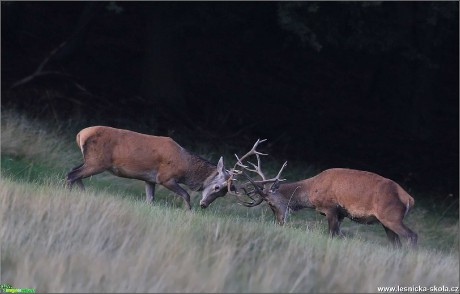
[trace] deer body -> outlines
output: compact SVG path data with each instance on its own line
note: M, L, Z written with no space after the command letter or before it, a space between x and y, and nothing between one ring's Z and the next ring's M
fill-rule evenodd
M67 174L67 183L70 188L75 182L83 189L82 179L102 172L108 171L117 176L145 181L146 187L146 202L153 202L155 184L160 184L184 198L186 208L191 209L189 193L178 184L183 184L195 191L203 191L203 195L211 195L215 197L223 196L226 192L226 181L228 175L223 166L223 159L221 158L217 166L200 157L189 152L169 137L153 136L126 130L102 126L96 126L82 129L76 136L77 143L83 155L84 163L76 167Z
M345 216L359 223L369 224L380 222L383 226L390 241L396 246L400 246L399 236L407 238L411 245L415 246L417 241L417 235L403 224L402 220L414 204L414 199L395 182L374 173L342 168L335 168L326 170L311 178L291 183L276 183L269 189L264 189L262 198L267 201L280 224L284 224L286 214L289 209L294 211L306 208L315 209L328 218L329 231L332 236L341 234L340 225Z

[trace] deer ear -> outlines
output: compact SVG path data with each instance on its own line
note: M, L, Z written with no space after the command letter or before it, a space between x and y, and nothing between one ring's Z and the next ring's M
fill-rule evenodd
M218 162L217 166L217 170L220 172L224 172L225 170L224 166L223 157L221 156Z

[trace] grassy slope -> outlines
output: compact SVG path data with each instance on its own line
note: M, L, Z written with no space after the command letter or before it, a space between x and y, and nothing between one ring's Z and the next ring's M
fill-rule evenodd
M419 234L421 248L417 251L395 250L388 247L382 227L357 225L350 222L343 224L350 237L345 239L329 239L325 233L326 223L323 217L308 211L291 215L289 224L283 228L273 225L271 213L265 205L252 209L248 209L235 204L233 196L220 199L205 211L197 209L198 197L194 197L192 213L184 211L181 202L164 189L158 188L158 200L152 207L143 203L143 186L141 182L99 175L86 182L89 192L67 191L62 188L64 172L82 160L71 136L48 133L39 124L9 113L2 113L2 182L0 190L1 230L1 282L12 284L17 287L32 287L41 292L65 292L69 291L104 292L112 291L157 292L163 291L198 292L377 292L377 286L414 285L458 285L459 266L458 257L458 220L431 213L425 208L416 208L405 222Z

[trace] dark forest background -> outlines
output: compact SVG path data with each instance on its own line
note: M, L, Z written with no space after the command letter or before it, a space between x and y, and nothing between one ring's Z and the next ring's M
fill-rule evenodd
M257 138L270 139L265 148L279 161L302 162L322 168L345 167L369 170L391 178L406 187L432 192L429 197L458 200L459 172L459 19L458 2L155 2L2 2L1 84L2 108L11 108L40 117L58 121L71 120L88 124L102 124L172 137L185 146L201 143L217 149L227 145L241 153L252 145Z

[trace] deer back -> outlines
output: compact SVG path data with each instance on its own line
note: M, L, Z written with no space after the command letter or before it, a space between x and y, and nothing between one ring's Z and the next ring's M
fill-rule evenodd
M389 209L396 207L405 209L414 205L414 199L395 182L374 173L364 171L341 168L335 168L326 170L316 176L300 182L305 192L304 200L311 206L321 211L335 206L339 206L345 209L351 215L358 217L367 216L372 214L378 217Z
M77 134L77 142L83 154L85 160L88 164L95 163L110 169L116 174L135 177L140 176L153 170L160 174L162 178L166 179L174 177L180 177L186 172L189 167L189 156L187 151L170 138L166 137L147 135L127 130L101 126L97 126L84 129Z

